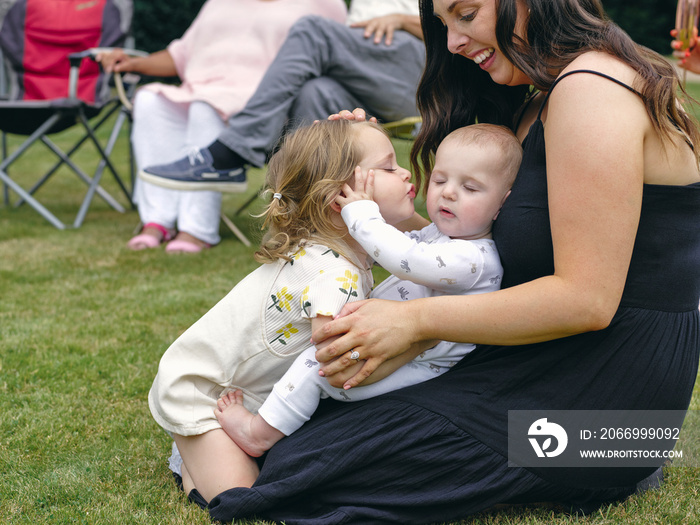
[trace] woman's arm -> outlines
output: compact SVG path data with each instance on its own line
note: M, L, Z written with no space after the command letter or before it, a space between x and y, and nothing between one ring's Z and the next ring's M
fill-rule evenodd
M96 61L100 62L105 72L134 72L150 76L161 77L177 76L178 74L173 58L167 50L162 50L151 54L145 57L134 57L124 53L122 49L116 49L109 53L101 54L96 55Z
M324 373L331 375L341 369L348 352L355 348L363 360L372 355L365 365L368 369L407 350L414 342L435 339L488 344L516 345L544 341L602 328L608 325L618 307L626 279L640 213L644 166L644 143L651 126L642 102L634 93L604 78L582 73L568 77L557 86L548 103L545 127L549 198L555 268L554 274L515 287L481 295L437 297L391 304L373 300L354 306L351 313L330 323L312 337L319 342L329 335L345 334L321 351L320 360L341 355L341 359L324 366ZM625 80L630 71L603 60L611 75ZM591 69L600 69L586 64Z

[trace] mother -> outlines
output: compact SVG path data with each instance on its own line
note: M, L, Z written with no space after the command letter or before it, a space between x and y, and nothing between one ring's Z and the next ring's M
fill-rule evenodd
M677 74L660 56L634 44L625 33L606 19L598 0L421 0L421 12L428 62L417 96L424 123L412 156L429 173L432 152L450 130L477 121L511 125L523 142L525 155L520 173L493 231L506 271L502 290L490 294L433 298L396 303L374 300L358 303L314 340L345 333L318 355L333 384L355 384L386 359L408 360L433 339L475 342L481 345L448 373L434 380L361 403L329 406L303 428L271 449L254 488L226 491L210 502L211 515L223 519L254 515L296 523L421 523L453 520L500 503L554 501L586 508L628 496L655 468L525 468L508 466L508 411L513 409L686 410L698 369L700 273L700 214L699 133L691 119L679 107ZM352 348L367 362L358 376L351 378L344 372Z

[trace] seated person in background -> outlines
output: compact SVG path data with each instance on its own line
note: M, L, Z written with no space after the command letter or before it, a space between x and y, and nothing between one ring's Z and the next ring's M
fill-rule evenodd
M347 25L315 16L303 18L293 26L279 53L263 78L257 90L242 110L229 118L227 126L219 134L217 140L197 153L173 162L165 158L158 159L160 165L148 167L138 173L146 181L172 189L195 190L238 191L245 182L246 165L263 166L286 127L293 127L326 117L341 108L364 107L380 120L393 121L416 115L415 93L422 71L425 53L421 32L417 0L352 0Z
M313 14L328 17L336 23L344 22L346 10L343 0L258 0L243 2L224 0L207 0L191 25L182 37L173 41L167 48L145 57L131 58L119 50L98 57L106 71L135 72L158 77L179 76L182 83L178 86L153 83L139 90L134 100L132 142L138 168L196 153L199 148L211 142L225 126L226 119L240 110L252 95L283 42L292 24L302 16ZM166 252L198 252L220 241L219 231L221 194L217 192L176 192L137 179L134 194L144 229L127 244L133 250L154 248L169 240Z
M361 169L356 170L354 191L347 183L336 201L342 208L342 215L350 234L375 261L393 274L372 292L372 297L399 301L433 296L484 293L499 289L503 271L491 233L492 225L510 191L522 159L522 147L513 132L504 127L488 124L476 124L455 130L444 139L438 148L427 191L427 211L432 223L419 231L404 233L384 222L377 204L373 200L373 170L369 172L366 182ZM286 435L293 433L309 420L322 398L330 397L342 401L362 400L428 380L446 371L474 348L473 344L442 341L401 366L389 376L375 383L350 389L333 388L319 373L320 366L315 357L316 347L311 347L300 354L286 373L274 386L271 393L255 416L244 407L242 390L230 391L219 399L215 415L224 430L242 450L254 457L260 456Z

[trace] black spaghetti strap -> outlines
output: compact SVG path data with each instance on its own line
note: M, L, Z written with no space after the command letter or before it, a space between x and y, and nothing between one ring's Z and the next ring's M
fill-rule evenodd
M522 120L524 115L534 98L539 92L539 90L535 90L530 94L525 102L518 111L517 118L515 125L513 129L517 130Z
M537 116L537 120L540 120L543 109L551 93L556 85L567 76L578 73L590 73L610 80L627 89L633 93L641 97L642 95L638 91L617 79L606 74L593 70L581 69L583 70L576 70L565 73L555 80L546 95L544 100L541 105Z

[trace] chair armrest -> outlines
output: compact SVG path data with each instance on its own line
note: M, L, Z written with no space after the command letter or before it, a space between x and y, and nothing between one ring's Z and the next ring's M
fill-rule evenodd
M68 57L70 63L69 80L69 98L77 98L77 88L79 76L79 68L84 58L88 57L94 60L97 55L101 53L108 53L115 49L111 47L97 47L93 48L90 48L83 51L69 54ZM135 49L122 49L123 52L131 56L141 57L145 57L149 55L147 52Z
M94 59L98 54L111 52L117 48L111 47L93 47L95 48L90 48L83 51L69 54L68 57L72 66L78 67L83 59L87 57ZM148 56L150 53L137 49L122 49L123 52L131 56L144 57Z

